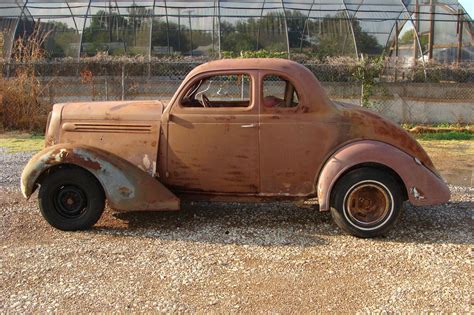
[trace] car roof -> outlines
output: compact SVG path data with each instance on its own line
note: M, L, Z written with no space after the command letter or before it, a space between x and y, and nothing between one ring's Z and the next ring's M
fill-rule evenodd
M242 58L240 59L224 59L212 61L201 65L195 68L192 72L201 72L221 70L271 70L285 72L289 73L299 71L309 71L307 68L300 64L291 60L275 58Z
M287 59L271 58L242 58L238 59L224 59L207 62L194 68L187 76L185 81L199 74L208 72L223 71L233 71L260 70L280 72L285 74L294 81L298 81L301 90L308 101L309 111L324 111L331 110L332 105L320 83L311 71L301 64Z

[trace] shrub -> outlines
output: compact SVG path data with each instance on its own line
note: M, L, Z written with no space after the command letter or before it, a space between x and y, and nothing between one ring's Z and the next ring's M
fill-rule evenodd
M10 79L0 78L0 129L15 129L33 131L43 131L47 120L47 115L50 109L39 101L39 97L45 87L42 86L36 76L35 69L33 63L44 58L43 44L49 33L41 30L40 27L36 27L27 41L21 37L15 41L13 60L23 65L14 69L14 76Z

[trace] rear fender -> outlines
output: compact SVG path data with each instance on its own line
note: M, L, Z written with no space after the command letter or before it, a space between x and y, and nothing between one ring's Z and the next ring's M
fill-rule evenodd
M24 169L21 178L21 189L24 196L28 199L39 184L40 176L52 167L66 164L80 167L87 170L99 181L103 188L109 204L113 209L126 211L133 210L178 210L180 202L178 198L156 179L129 162L115 155L97 148L81 145L60 144L48 147L33 156Z
M330 199L332 190L338 179L347 171L361 165L368 163L373 163L382 165L389 168L399 175L403 183L410 202L414 205L430 205L444 203L449 201L450 195L449 189L442 179L437 176L426 167L421 164L418 160L397 148L388 144L376 141L365 140L349 144L338 150L325 164L319 176L317 186L318 198L321 211L327 211L330 207Z

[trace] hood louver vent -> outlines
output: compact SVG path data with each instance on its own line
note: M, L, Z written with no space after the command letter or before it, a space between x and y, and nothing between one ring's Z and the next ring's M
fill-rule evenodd
M63 126L63 130L71 132L90 132L113 133L150 133L153 125L145 124L115 124L93 123L65 123Z

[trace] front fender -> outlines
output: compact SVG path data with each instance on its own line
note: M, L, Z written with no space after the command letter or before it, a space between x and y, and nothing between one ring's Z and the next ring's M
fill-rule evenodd
M410 155L391 145L376 141L364 140L349 144L338 150L325 164L319 176L317 186L318 198L321 211L327 211L330 207L330 198L332 189L339 178L348 170L364 163L374 163L383 165L391 169L400 176L403 182L410 202L414 205L430 205L444 203L449 201L450 195L449 189L442 179L438 177L431 171Z
M97 148L82 145L58 144L44 149L32 157L24 169L21 178L21 190L25 198L29 198L36 188L40 177L45 171L56 165L66 164L78 166L90 172L99 181L103 188L109 204L113 208L119 210L179 210L179 199L156 179L129 162L115 155Z

